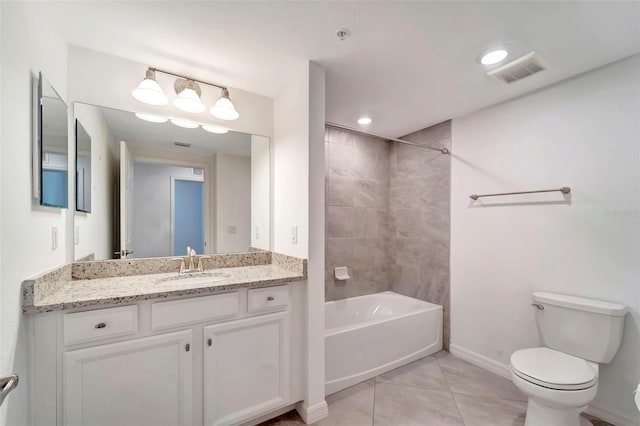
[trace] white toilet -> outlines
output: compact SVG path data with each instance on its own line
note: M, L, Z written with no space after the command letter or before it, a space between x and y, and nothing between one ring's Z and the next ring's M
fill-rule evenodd
M534 292L532 296L536 322L544 347L524 349L514 352L511 357L511 378L516 387L528 396L528 402L525 426L575 426L592 424L579 415L597 395L599 363L608 363L613 359L620 345L623 333L624 317L628 309L624 305L596 300L545 292Z

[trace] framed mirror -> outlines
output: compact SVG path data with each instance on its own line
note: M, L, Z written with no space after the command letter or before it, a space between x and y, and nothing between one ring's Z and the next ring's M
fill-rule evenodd
M90 200L90 215L75 215L75 261L176 256L185 256L187 246L195 249L198 254L229 253L270 249L270 140L266 137L214 128L220 133L213 133L200 126L182 127L185 123L176 119L176 124L165 118L91 105L75 103L74 115L88 136L92 156L90 193L81 196ZM77 127L78 153L82 151L82 131Z
M35 105L37 129L36 130L37 138L34 150L34 196L39 199L40 205L58 208L68 208L68 137L67 106L52 86L40 73L37 82Z
M91 171L91 164L92 160L91 151L91 138L79 120L75 119L76 150L76 210L80 212L91 213Z

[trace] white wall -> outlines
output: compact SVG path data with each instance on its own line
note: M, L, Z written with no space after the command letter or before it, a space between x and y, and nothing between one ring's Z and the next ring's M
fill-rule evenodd
M325 355L324 345L325 315L324 296L325 250L325 149L324 137L325 127L325 92L326 76L325 69L316 63L310 62L309 67L309 171L309 200L308 207L309 219L308 284L306 293L307 299L307 324L309 384L307 397L309 402L324 405Z
M28 403L29 381L27 366L28 357L25 321L21 311L22 298L20 288L22 279L65 262L65 210L40 208L32 205L31 186L32 98L31 83L32 73L42 72L62 97L67 101L67 54L66 45L40 11L38 3L22 2L1 2L0 44L2 69L1 82L1 92L2 126L0 132L0 194L1 238L0 307L2 314L0 337L0 376L16 373L20 375L20 385L11 394L0 409L0 425L26 425L29 421ZM51 251L51 226L58 226L59 249Z
M305 62L292 72L289 85L274 100L274 141L273 145L274 165L274 235L272 235L274 251L302 258L308 257L309 148L309 63ZM291 237L291 227L297 225L298 243L293 243Z
M136 162L134 166L134 201L133 248L134 252L133 257L140 258L179 255L184 255L184 253L172 253L171 238L171 177L183 177L195 180L203 180L192 175L192 168L159 164L152 164Z
M247 156L241 156L217 153L215 157L215 173L216 199L215 204L216 216L216 253L247 252L251 243L251 158ZM235 227L235 233L230 232L229 226Z
M290 75L289 84L274 100L273 181L273 196L274 212L272 241L275 252L309 259L307 285L305 289L306 317L305 331L306 335L305 349L306 353L306 384L304 404L298 407L299 412L310 423L326 415L326 405L324 397L324 133L325 111L325 69L312 62L303 62ZM291 237L291 225L297 225L297 243L293 243Z
M76 103L73 108L75 117L79 120L91 138L91 213L75 212L75 225L78 236L74 251L74 259L78 259L94 253L96 259L108 259L113 258L113 213L114 189L116 174L118 145L101 113L99 108L89 105Z
M271 175L270 168L270 140L261 136L251 135L251 225L250 229L251 239L251 247L266 250L270 250L270 212L271 208L270 203L270 179Z
M503 365L508 364L510 355L514 350L540 345L529 300L532 291L541 290L619 302L629 305L623 344L612 363L601 368L599 392L593 406L635 422L639 419L631 393L640 380L640 240L640 123L640 57L636 56L563 82L528 96L492 107L453 121L451 253L452 349L471 351ZM570 203L564 203L560 193L488 199L471 204L469 194L561 187L572 187Z

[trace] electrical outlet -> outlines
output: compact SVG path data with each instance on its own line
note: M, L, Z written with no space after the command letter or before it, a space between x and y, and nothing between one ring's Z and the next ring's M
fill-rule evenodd
M236 234L237 232L237 227L234 225L228 225L228 233L231 234Z
M53 226L51 229L51 247L52 251L57 250L58 246L58 230L57 226Z
M74 229L74 244L77 245L80 243L80 229L79 225L76 225Z
M256 226L255 229L255 237L256 239L260 239L260 231L259 226Z
M298 231L297 229L297 225L293 224L291 228L291 240L292 244L297 244L298 240L298 234L297 236Z

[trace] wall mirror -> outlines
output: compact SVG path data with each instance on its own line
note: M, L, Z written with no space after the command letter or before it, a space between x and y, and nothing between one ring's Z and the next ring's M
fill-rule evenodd
M270 140L266 137L231 131L214 133L192 123L80 103L74 105L75 118L88 136L92 181L78 197L90 201L90 213L75 215L75 261L127 258L141 258L185 255L187 246L194 248L198 254L228 253L270 249ZM78 131L78 153L82 150L82 132ZM220 132L225 129L208 128Z
M91 138L84 127L79 120L75 120L76 150L76 211L90 213L91 211L91 159Z
M68 137L67 106L49 82L40 74L37 80L37 86L34 91L36 97L35 101L37 136L34 148L34 196L39 199L40 205L59 208L67 208L68 204Z

